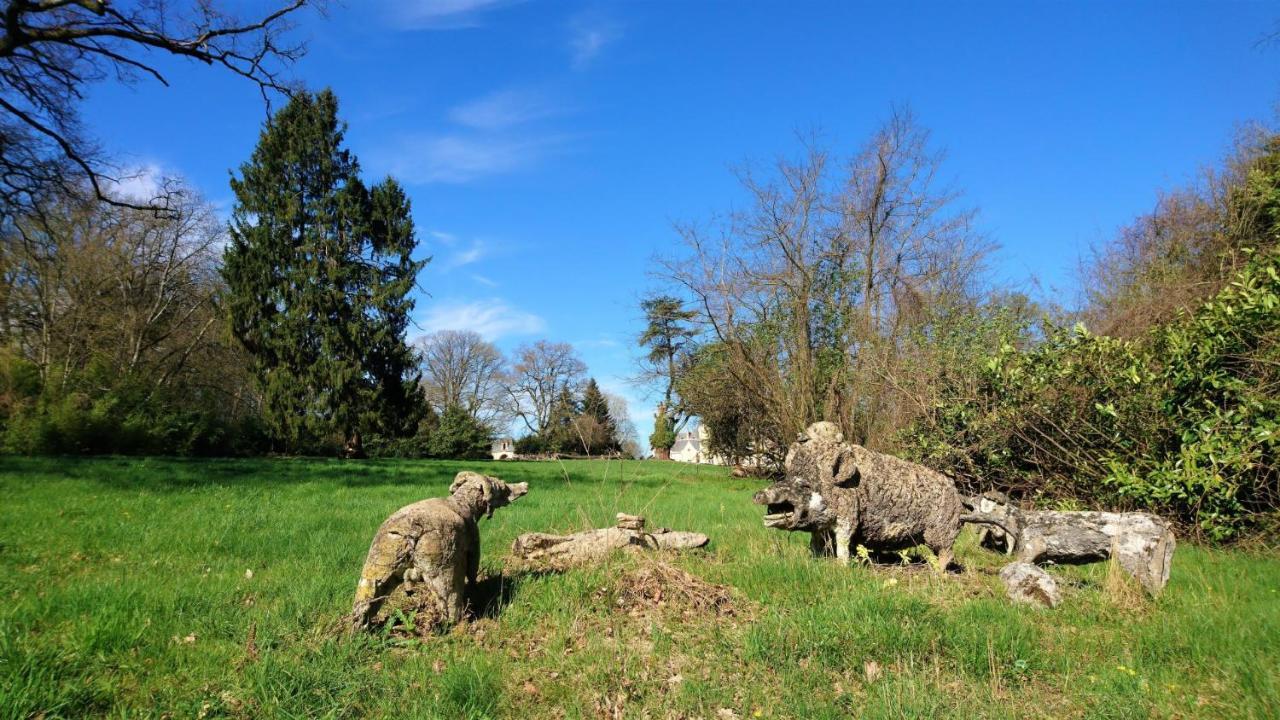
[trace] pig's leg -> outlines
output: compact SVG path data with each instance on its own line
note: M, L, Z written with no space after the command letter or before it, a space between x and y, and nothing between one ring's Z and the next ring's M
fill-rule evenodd
M852 523L843 520L837 522L835 532L836 555L839 562L843 565L848 565L850 561L850 549L853 532Z

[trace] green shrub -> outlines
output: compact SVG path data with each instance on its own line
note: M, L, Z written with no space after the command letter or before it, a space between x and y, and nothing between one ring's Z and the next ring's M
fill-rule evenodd
M544 453L548 451L547 444L541 436L536 434L529 434L516 440L515 445L515 452L519 455L535 455Z
M954 476L967 491L996 488L1018 495L1075 500L1089 506L1149 509L1166 514L1212 540L1227 540L1247 532L1261 515L1280 510L1280 467L1277 460L1280 414L1280 251L1254 254L1226 287L1197 309L1132 340L1092 335L1082 327L1051 329L1033 349L1021 351L1007 344L984 364L975 386L958 385L947 393L927 425L919 422L903 440L909 453Z
M670 450L673 446L676 440L676 434L674 430L674 420L668 416L664 414L658 415L655 419L655 428L649 438L650 446L655 449L664 450Z
M441 414L438 427L430 437L427 446L429 457L444 459L489 459L492 440L492 431L460 407L449 407Z
M0 430L0 448L6 453L31 455L50 454L144 454L190 456L218 456L260 454L268 448L261 422L252 415L228 418L211 412L179 408L172 399L139 396L123 392L110 392L94 399L82 392L72 392L60 397L37 397L11 407Z

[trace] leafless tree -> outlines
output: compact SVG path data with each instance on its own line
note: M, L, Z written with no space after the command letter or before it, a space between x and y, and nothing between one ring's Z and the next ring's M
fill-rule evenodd
M0 236L0 329L6 343L38 367L46 388L58 393L73 389L102 390L84 384L111 385L126 383L150 395L180 383L225 387L224 383L243 362L228 339L215 302L222 285L217 270L225 229L208 204L193 192L175 183L170 213L160 218L150 211L99 204L93 198L62 199L38 212L16 218Z
M520 419L530 433L538 434L547 427L557 400L565 390L576 393L583 380L587 368L568 343L540 340L534 343L523 345L515 350L515 362L505 384L508 407L512 415Z
M604 394L608 403L609 415L615 425L617 439L622 447L624 454L633 457L639 456L641 451L637 429L630 415L629 404L625 398L620 395L605 391Z
M864 443L881 444L907 411L898 389L897 360L909 345L908 338L942 309L970 295L980 278L989 246L971 227L973 212L957 207L957 195L939 177L943 156L930 149L928 134L907 110L895 111L855 156L841 164L811 140L801 160L780 160L769 174L744 171L739 176L750 200L746 207L710 222L709 227L680 225L686 253L662 261L663 273L698 310L716 350L717 367L738 392L716 394L708 399L736 399L750 411L724 413L728 417L765 417L775 443L784 447L808 423L821 419L839 422L849 437Z
M490 427L501 427L509 421L503 381L506 371L504 357L497 347L473 331L443 330L426 336L417 341L423 378L422 383L428 403L439 413L452 406L461 408L477 420Z
M609 429L594 416L587 414L582 414L574 417L569 423L575 437L586 455L591 456L592 450L604 447L610 444L611 438Z
M242 76L258 86L266 98L269 91L285 91L279 68L299 57L304 48L281 41L291 18L309 0L290 0L250 20L240 20L221 11L214 0L137 0L131 3L108 0L5 0L0 11L0 214L31 207L52 191L75 195L86 183L97 200L119 206L138 206L137 202L111 193L112 170L82 126L77 107L91 84L110 78L129 83L143 76L168 85L153 52L186 58ZM163 208L163 198L154 205Z
M1080 284L1085 290L1083 318L1095 333L1124 337L1137 336L1195 306L1217 292L1248 258L1244 248L1255 247L1266 221L1254 204L1234 201L1260 162L1279 143L1275 129L1261 124L1242 127L1221 168L1207 169L1188 186L1160 194L1152 211L1120 230L1115 238L1093 252L1080 268Z

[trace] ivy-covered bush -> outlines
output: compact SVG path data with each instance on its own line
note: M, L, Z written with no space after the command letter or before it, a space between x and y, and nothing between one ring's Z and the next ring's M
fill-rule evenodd
M925 424L919 423L903 440L909 453L950 474L970 492L990 488L1075 505L1123 509L1144 508L1167 514L1205 537L1219 541L1237 537L1280 509L1280 460L1276 459L1280 432L1280 252L1254 253L1223 290L1197 309L1132 340L1093 335L1082 326L1050 329L1041 342L1022 352L1009 343L976 370L979 379L972 385L956 385Z

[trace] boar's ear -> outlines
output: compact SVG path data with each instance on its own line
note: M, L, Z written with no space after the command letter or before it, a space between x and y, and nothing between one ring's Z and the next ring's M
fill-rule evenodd
M857 466L855 458L851 450L847 447L841 449L834 459L832 470L833 483L836 487L851 488L858 486L860 479L860 472Z
M493 501L493 497L495 489L493 479L485 477L481 484L482 486L482 497L486 510L486 517L492 517L495 509Z

